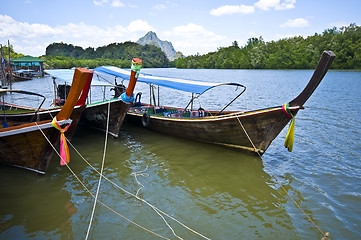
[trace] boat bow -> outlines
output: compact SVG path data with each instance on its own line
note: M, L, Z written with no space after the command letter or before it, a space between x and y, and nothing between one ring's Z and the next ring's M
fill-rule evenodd
M334 59L336 55L331 51L324 51L314 72L308 84L302 92L294 99L290 102L289 101L289 105L290 107L299 106L303 106L304 104L312 94L318 86L327 72Z

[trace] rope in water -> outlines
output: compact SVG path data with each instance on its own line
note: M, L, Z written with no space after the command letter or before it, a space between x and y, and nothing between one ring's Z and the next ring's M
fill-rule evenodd
M201 237L205 239L209 240L211 239L199 233L178 220L151 204L147 201L128 191L117 184L105 176L103 174L103 178L117 188L121 190L127 194L141 201L146 204L153 209L158 213L160 213L166 216L179 224L186 229ZM89 166L96 172L99 174L101 174L98 170L91 165L70 142L68 142L71 147L75 150L85 163Z
M105 159L107 147L108 136L109 124L110 106L110 102L108 102L107 122L106 126L105 139L103 155L102 163L101 168L101 174L102 172L103 174ZM94 204L90 220L87 233L85 239L86 240L87 240L89 235L95 210L98 197L102 178L102 174L99 177L98 185L95 197Z
M259 152L260 151L256 151L259 157L267 168L271 174L272 176L280 186L281 188L292 201L301 211L316 228L324 235L323 239L329 239L329 234L328 232L324 233L314 222L297 203L286 190L275 175L273 173L268 165L264 160ZM237 119L247 137L250 142L255 150L257 149L255 146L248 133L241 122L238 116Z
M146 166L146 168L144 170L136 172L131 173L130 175L134 176L134 177L136 181L141 187L137 190L136 197L138 197L138 195L141 189L145 187L144 186L142 183L140 183L137 177L138 176L149 176L149 174L148 173L144 173L148 168L148 166ZM162 219L171 231L172 231L173 235L179 239L181 239L183 240L183 238L179 237L161 214L154 208L153 209Z
M140 228L150 233L163 239L171 240L169 238L162 236L140 225L129 219L117 212L107 205L99 200L96 201L117 215L121 217L127 221ZM66 165L68 169L78 181L93 198L95 198L94 194L93 194L79 178L71 168L66 163L65 167ZM35 123L40 131L53 149L60 158L60 155L53 145L42 130L39 125L35 122Z

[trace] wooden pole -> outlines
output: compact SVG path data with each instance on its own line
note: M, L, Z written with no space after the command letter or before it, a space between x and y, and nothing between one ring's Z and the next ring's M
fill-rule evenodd
M10 47L10 42L8 39L8 50L9 54L8 63L8 67L9 81L11 91L12 89L12 85L13 79L11 66L10 59L10 52L11 54Z

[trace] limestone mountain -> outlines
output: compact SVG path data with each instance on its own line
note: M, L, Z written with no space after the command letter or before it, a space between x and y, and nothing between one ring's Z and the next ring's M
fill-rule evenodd
M167 41L163 41L159 39L155 33L151 31L149 31L146 35L140 38L137 42L138 44L145 45L147 44L156 46L160 48L166 55L170 61L171 61L179 57L173 46L171 42Z

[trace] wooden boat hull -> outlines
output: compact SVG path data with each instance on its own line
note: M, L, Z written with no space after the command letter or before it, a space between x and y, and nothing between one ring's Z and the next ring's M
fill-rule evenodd
M78 101L79 97L82 92L87 81L91 80L89 77L93 75L86 69L79 69L79 68L74 71L74 75L71 89L64 105L54 118L54 122L57 123L54 127L51 120L35 122L36 119L30 120L34 122L26 123L21 123L21 121L9 121L9 119L4 116L5 123L10 123L10 125L0 129L0 163L23 168L44 174L48 166L55 147L59 140L60 132L73 121L69 119L73 111L73 110ZM40 94L17 90L8 90L5 92L15 92L25 94L42 96ZM4 108L6 107L2 104Z
M55 108L51 109L41 110L35 115L36 109L32 108L27 108L22 106L12 105L7 104L6 106L11 107L11 112L6 112L6 120L10 126L13 125L18 125L35 121L39 122L40 121L51 120L60 112L61 108ZM69 128L66 133L66 137L70 140L74 134L80 118L86 106L75 106L70 117L72 120L71 126ZM3 122L4 120L4 116L0 114L0 121Z
M77 127L78 123L85 126L103 131L106 131L107 119L108 103L110 103L109 132L113 137L118 137L119 132L124 120L126 114L128 110L132 105L131 103L126 103L119 99L112 99L114 100L105 101L87 105L88 106L76 106L73 111L72 115L70 117L73 121L71 125L66 133L67 138L71 139ZM7 113L6 118L9 123L13 122L22 123L27 123L34 120L35 112L36 109L30 108L25 108L21 106L11 105L12 109L16 108L20 111L26 111L28 112L16 113L16 110L12 110L14 113ZM58 114L61 108L53 108L55 109L40 110L36 116L36 121L50 120L51 119ZM0 121L4 121L4 117L0 115Z
M43 135L43 132L53 146L54 145L58 144L60 132L51 125L51 121L43 121L36 124L32 123L24 125L20 128L16 126L10 127L4 131L0 132L0 163L13 166L27 169L39 173L44 174L48 166L54 151L50 144ZM70 120L66 120L59 122L60 126L64 127L72 121ZM42 132L38 129L41 128Z
M32 77L23 76L17 75L13 75L15 83L16 82L25 81L32 80Z
M282 106L251 111L241 112L224 112L223 109L218 113L204 112L202 108L197 116L197 112L187 112L183 109L179 109L151 106L139 103L135 103L136 107L132 108L127 114L127 118L130 121L159 132L189 139L221 145L232 148L244 150L248 152L263 154L282 130L297 113L315 90L327 72L335 57L334 53L330 51L324 51L321 56L320 60L310 80L302 92L282 109ZM181 81L177 79L169 83L168 87L180 89L181 85L190 81L185 80ZM158 80L153 82L159 84L166 84ZM187 90L189 86L182 86L183 91ZM198 88L200 84L192 84ZM202 87L208 84L203 82ZM150 82L153 77L146 81ZM171 81L169 78L165 81ZM291 145L287 146L292 149Z
M85 126L103 131L107 130L108 107L110 109L109 120L108 133L117 138L124 120L126 114L129 109L132 105L132 103L127 103L119 99L112 99L112 100L100 102L92 104L88 104L82 115L80 119L80 124Z
M148 125L147 128L159 132L188 139L220 145L235 149L254 152L264 153L272 142L289 122L291 119L284 114L281 107L276 107L256 111L242 112L230 112L226 114L218 116L198 118L179 118L165 117L149 115L149 124L144 124L144 117L142 113L138 113L132 112L133 107L128 113L126 119L131 122L141 126ZM290 109L295 116L299 108L294 107Z

